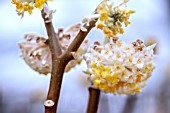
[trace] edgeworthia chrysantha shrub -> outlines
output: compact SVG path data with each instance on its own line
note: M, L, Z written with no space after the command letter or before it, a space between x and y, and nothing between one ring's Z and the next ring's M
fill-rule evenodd
M103 0L103 2L96 8L95 13L87 18L84 18L82 22L89 26L90 20L98 18L98 20L95 26L98 29L102 30L108 40L112 40L112 43L108 43L102 44L96 41L93 46L88 45L88 40L85 40L77 51L72 53L74 60L72 60L66 65L65 72L69 71L72 68L81 63L84 58L87 66L87 70L83 71L88 75L88 79L92 83L92 87L99 89L107 93L118 94L132 94L139 93L146 84L149 77L151 77L153 71L155 67L153 61L154 53L153 55L153 50L156 44L146 46L142 40L138 39L134 42L128 44L116 37L119 34L124 34L124 27L127 27L130 23L130 16L135 12L132 10L121 9L121 6L126 4L129 0L124 0L120 5L114 6L112 0ZM42 74L46 74L51 73L52 63L48 40L45 38L36 34L29 33L25 35L25 40L19 43L22 53L22 55L26 63L33 69L38 72ZM27 10L30 15L35 7L42 9L43 7L46 12L47 16L51 21L53 11L48 8L44 3L50 0L13 0L13 4L15 4L18 14L24 14ZM87 32L87 29L79 24L75 24L77 25L72 26L67 29L59 29L55 36L59 39L62 52L65 52L72 41L80 30L83 32Z

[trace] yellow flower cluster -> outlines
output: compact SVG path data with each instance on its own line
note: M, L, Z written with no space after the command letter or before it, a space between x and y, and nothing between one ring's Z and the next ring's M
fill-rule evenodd
M88 68L86 72L89 76L89 78L95 88L99 89L107 93L120 94L132 94L139 93L142 87L143 88L146 84L146 82L151 75L155 67L152 60L154 55L153 50L155 46L155 44L154 44L150 46L146 47L141 40L136 40L135 42L128 44L120 40L118 40L114 43L108 43L105 45L99 45L101 44L96 45L95 44L93 48L90 48L89 53L86 54L84 58L87 64Z
M99 22L97 22L96 27L104 31L104 35L105 33L108 38L112 38L114 37L118 34L122 34L124 33L123 24L123 22L126 28L130 23L129 19L130 15L134 13L134 11L132 10L122 10L117 6L113 8L112 9L112 4L110 2L106 1L104 2L98 6L97 11L100 15Z
M101 63L98 67L94 62L91 62L93 73L92 77L93 75L94 82L93 80L94 87L102 90L107 93L120 94L132 94L139 93L142 87L143 88L145 85L146 81L151 75L152 74L148 74L146 77L144 74L139 74L134 77L132 76L126 75L128 70L121 70L119 66L111 67L105 66L102 64ZM151 66L150 68L149 66L144 69L145 73L148 73L152 71ZM121 80L122 78L123 77L128 77L125 79L129 79L129 81L132 79L134 79L134 82L131 82ZM120 71L119 75L118 73L112 73L116 70L117 70L116 72L119 70ZM152 63L151 63L147 65L152 65Z
M42 9L44 4L46 4L44 3L50 0L12 0L12 3L16 5L16 8L17 12L21 14L21 13L28 12L30 14L32 14L33 9L36 8Z

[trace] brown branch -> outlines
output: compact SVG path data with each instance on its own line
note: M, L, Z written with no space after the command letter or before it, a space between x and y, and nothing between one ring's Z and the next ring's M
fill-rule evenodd
M52 59L52 64L51 77L49 89L48 93L47 98L44 104L45 108L45 113L56 113L58 104L62 82L64 71L65 68L68 62L73 59L71 52L76 52L77 50L80 46L83 41L92 28L94 27L97 20L94 20L90 21L90 25L89 26L85 25L84 26L87 30L88 31L84 32L80 30L78 34L71 44L66 52L62 54L60 44L57 37L56 37L52 22L46 23L46 22L48 18L45 18L45 13L42 9L42 17L44 20L45 25L47 32L49 40L49 46L51 51Z
M87 35L93 27L94 27L97 20L98 19L93 19L95 20L91 20L89 23L89 25L88 27L86 23L83 27L87 29L87 31L85 32L81 30L79 32L75 39L74 39L68 48L68 52L76 52L77 50L80 46Z
M87 113L97 113L98 107L100 96L100 90L99 89L95 89L91 87L89 89L89 98L87 110Z
M76 52L86 37L90 31L95 25L95 24L97 21L97 19L93 19L95 20L91 20L89 23L89 26L86 25L86 23L83 27L88 31L85 32L81 30L79 32L75 38L69 46L66 52L62 54L61 58L63 58L69 62L70 60L74 59L71 53L72 52Z
M45 113L56 113L58 101L59 100L59 96L62 82L64 70L67 63L62 59L57 58L62 54L60 44L57 37L56 36L52 22L50 22L46 23L46 22L48 19L49 18L45 18L46 13L45 15L45 13L43 9L42 12L42 17L44 20L45 25L48 36L49 41L49 45L51 52L52 60L52 64L51 77L49 89L47 98L44 105L45 107Z
M43 9L42 11L41 14L42 12L42 17L44 20L45 25L48 36L49 42L49 46L52 54L52 58L58 56L62 54L62 53L59 41L57 37L55 36L57 36L54 29L52 22L50 22L46 23L47 20L50 20L44 16L46 16L46 14Z
M48 93L47 100L45 101L51 100L55 103L51 106L45 105L45 113L56 113L58 104L58 100L59 100L60 93L62 82L64 71L66 65L66 61L65 63L64 58L62 62L62 59L57 60L59 61L54 61L52 69L50 84L49 90Z

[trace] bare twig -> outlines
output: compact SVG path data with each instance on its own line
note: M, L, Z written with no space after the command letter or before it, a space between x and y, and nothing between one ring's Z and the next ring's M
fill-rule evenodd
M77 51L77 50L80 46L83 41L91 29L94 27L97 20L98 19L93 19L95 20L91 20L89 23L89 25L88 27L86 23L83 27L84 28L88 31L84 31L80 30L80 31L77 35L76 37L70 45L67 52L73 52Z
M44 20L45 25L48 36L50 49L52 54L52 58L58 56L62 54L61 48L57 37L56 38L57 34L56 36L55 32L52 22L50 22L46 23L47 20L48 22L48 18L44 17L46 16L46 12L45 14L44 10L42 10L42 16Z
M87 113L97 113L98 107L100 96L100 90L99 89L95 89L91 87L89 89L89 98L87 110Z

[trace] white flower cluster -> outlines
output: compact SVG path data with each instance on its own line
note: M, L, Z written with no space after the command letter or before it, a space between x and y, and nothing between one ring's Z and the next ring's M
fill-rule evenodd
M41 74L48 74L50 72L51 68L51 55L50 50L48 46L48 44L46 44L47 40L48 39L44 38L32 33L25 35L25 40L24 42L20 42L19 45L22 52L22 56L25 61L33 70L37 71Z
M128 44L120 40L113 41L113 43L108 43L105 45L101 45L100 43L96 43L95 42L94 47L89 48L88 52L85 56L84 58L87 64L88 69L87 69L86 73L89 74L89 78L91 81L94 87L104 91L105 92L116 94L132 94L139 93L141 89L145 86L146 82L146 81L151 75L155 67L152 62L154 54L153 55L153 50L156 45L156 44L146 47L141 40L137 39L135 42Z
M45 75L51 72L52 63L51 58L51 53L49 48L48 41L47 39L40 36L36 34L30 33L29 33L25 35L25 39L24 41L19 43L20 48L22 52L22 56L27 64L34 70L40 73L41 74L45 74ZM71 42L77 34L80 29L81 25L79 24L77 24L70 27L65 30L61 29L59 29L57 34L56 35L56 36L59 40L62 52L65 52ZM73 60L68 63L65 69L65 72L67 72L78 64L80 64L83 59L82 55L85 53L86 53L87 49L88 41L86 40L78 50L75 54L76 60Z

